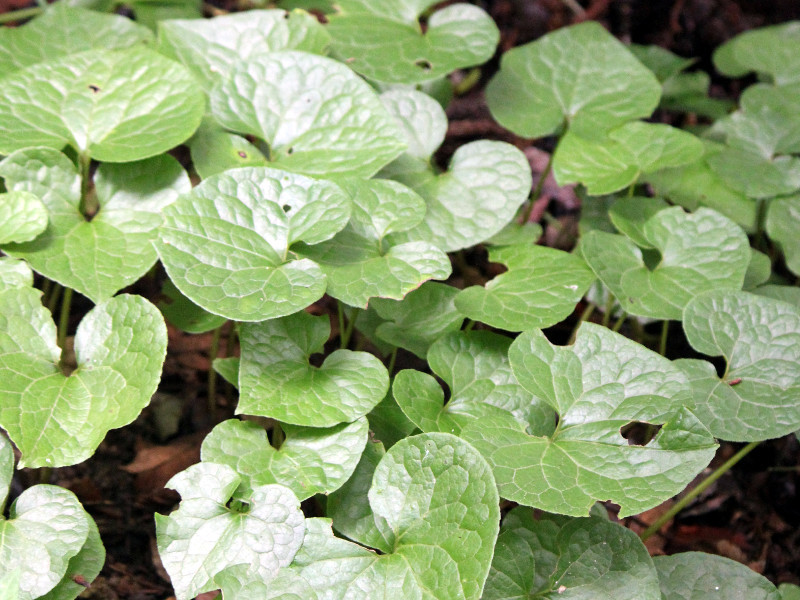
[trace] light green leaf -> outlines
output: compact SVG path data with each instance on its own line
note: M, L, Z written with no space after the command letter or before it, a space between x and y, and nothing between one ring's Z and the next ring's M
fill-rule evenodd
M5 374L0 381L0 423L22 453L21 466L32 467L73 465L91 456L108 431L130 423L148 403L159 381L167 340L163 319L156 308L141 296L120 295L99 304L87 314L77 329L74 344L78 368L67 378L59 367L60 350L56 344L56 330L49 313L39 302L40 292L31 288L17 288L0 292L0 364Z
M260 323L243 324L240 331L241 353L239 381L240 397L237 413L267 416L282 422L313 427L330 427L340 423L353 421L366 414L385 397L389 385L388 372L381 362L370 353L338 350L327 356L321 367L309 365L309 356L321 352L330 334L330 324L327 316L315 317L302 311L289 316Z
M504 246L522 244L536 244L543 234L543 227L537 223L529 222L522 224L512 221L505 226L501 231L484 241L487 245Z
M767 159L777 154L796 154L800 152L800 82L797 83L778 87L764 84L753 85L745 90L740 99L740 110L715 123L714 130L724 132L728 145L744 149L754 149Z
M409 420L402 411L390 393L383 400L370 411L367 416L369 421L370 437L371 441L382 442L387 449L402 439L412 434L416 429L416 425Z
M92 50L37 64L6 77L0 90L0 153L6 154L33 146L45 146L57 149L69 145L79 153L106 162L129 162L161 154L188 139L200 123L204 108L204 98L201 90L182 66L148 49L138 47L119 51Z
M322 296L326 286L325 277L317 264L307 259L297 260L290 250L291 244L301 240L311 245L329 239L347 223L351 208L347 196L335 184L273 169L253 167L233 170L210 177L165 210L165 219L156 248L170 278L184 295L209 312L242 321L258 321L288 315L304 308Z
M332 174L369 177L405 150L402 132L372 89L346 66L333 60L303 52L287 51L259 55L248 60L237 62L211 91L211 110L214 117L225 127L237 133L250 134L262 139L269 145L269 160L275 167L311 175L327 176Z
M455 299L456 308L470 318L508 331L519 331L533 327L548 327L561 321L570 315L596 277L580 256L543 246L523 244L489 249L489 260L506 264L509 270L487 283L485 287L473 286L465 289Z
M752 291L758 286L765 283L770 277L772 273L772 267L770 258L765 254L755 249L751 248L751 259L745 277L743 288L747 291Z
M482 600L525 600L544 599L553 600L565 598L569 600L661 600L658 578L647 549L633 532L602 517L594 516L582 519L568 518L545 514L536 520L531 509L516 506L504 517L492 565Z
M638 122L630 122L609 131L605 139L586 139L571 131L564 135L558 145L553 160L553 174L560 185L582 183L591 195L609 194L636 183L642 175L665 168L678 166L697 161L703 154L703 146L699 139L688 133L667 125Z
M100 572L105 562L106 553L96 524L90 516L86 514L89 527L87 539L79 553L71 558L66 572L61 581L49 592L38 600L73 600L82 593L86 591L86 586L76 583L75 578L79 577L88 583L92 582Z
M281 568L290 564L302 543L305 530L304 517L298 500L288 488L275 484L259 486L235 503L231 499L241 479L230 466L204 462L192 466L172 478L165 486L177 491L183 497L179 509L168 516L156 514L156 530L158 549L163 565L169 574L178 600L188 600L203 592L218 589L214 577L228 566L245 565L247 577L269 581Z
M765 578L742 564L721 556L698 552L686 552L670 556L657 556L653 558L660 582L662 600L705 600L716 597L728 600L780 600L780 596L774 585Z
M497 233L511 220L529 195L531 186L531 172L527 159L516 147L503 142L481 140L461 146L454 154L447 172L425 181L413 188L427 203L427 212L423 221L412 230L391 236L394 241L411 241L420 240L433 243L443 250L449 252L475 245Z
M442 387L431 375L413 370L402 370L395 378L392 389L395 400L409 419L425 432L441 431L458 434L464 426L476 420L493 418L497 415L511 414L518 421L525 424L537 435L550 435L555 425L554 412L544 401L532 399L530 393L521 386L512 372L507 355L512 339L487 331L456 332L445 335L432 344L427 357L431 370L445 382L450 391L450 397L445 405Z
M33 273L25 261L20 260L5 256L0 256L0 290L15 287L31 287L33 284Z
M690 299L705 291L716 289L741 289L751 256L748 238L736 224L713 210L702 208L691 214L686 214L681 207L671 207L658 212L644 224L640 233L658 253L651 262L629 238L598 231L588 232L581 240L580 249L585 260L599 278L617 298L626 312L634 315L662 319L681 320L683 308Z
M434 282L427 282L417 289L409 293L400 301L378 298L373 298L370 302L370 307L385 321L376 328L376 335L389 344L409 350L421 358L424 358L431 344L437 339L446 333L459 330L465 317L455 308L454 299L460 293L458 289L446 284Z
M47 228L48 215L45 206L37 196L29 192L23 191L14 191L7 193L0 193L0 244L26 242L34 239Z
M31 242L7 245L2 249L10 255L27 260L36 271L87 296L96 303L108 298L121 289L135 282L156 263L157 255L152 245L161 221L161 212L181 194L189 191L191 186L188 176L178 162L170 156L164 155L122 165L104 164L99 166L95 175L95 188L100 210L89 220L80 213L80 179L75 167L65 155L47 148L32 148L16 152L0 163L0 176L4 177L6 186L15 191L32 193L41 198L49 214L49 221L46 231Z
M502 498L564 515L585 516L597 500L610 500L621 506L620 516L642 512L679 493L709 463L717 446L701 422L684 407L691 402L691 389L685 375L664 358L626 338L598 325L583 323L572 346L560 347L551 345L539 329L521 334L513 343L508 353L515 376L537 402L548 404L559 413L558 426L547 435L530 435L522 423L509 416L467 424L460 435L474 445L492 466ZM640 422L662 427L646 445L631 445L621 432L630 424Z
M227 132L210 118L206 118L192 137L187 143L190 149L193 165L198 174L204 179L232 168L246 167L267 166L268 161L258 148L239 135Z
M662 83L681 72L695 63L698 59L690 58L684 58L675 54L668 50L656 45L650 45L630 44L628 48L634 56L656 76L658 80Z
M41 15L23 26L15 28L3 27L0 31L0 78L28 66L92 49L121 49L152 41L152 35L149 30L120 15L104 14L71 6L66 2L57 2L49 6Z
M712 120L721 119L735 109L735 104L732 100L708 97L711 80L710 74L703 71L694 71L686 73L678 73L663 82L660 107L666 110L675 112L690 113L707 117Z
M765 158L754 150L728 147L715 154L707 156L707 162L712 170L730 187L743 193L750 198L766 198L796 192L800 187L800 158L785 155L772 158Z
M203 5L202 0L127 0L125 4L131 8L137 21L155 31L160 21L179 19L201 19L203 15Z
M623 197L615 200L608 211L608 216L616 229L641 248L654 248L644 232L644 227L647 221L657 213L670 205L662 199L657 197Z
M775 199L770 202L766 220L766 230L772 240L778 243L783 252L787 268L796 275L800 275L800 233L800 195Z
M778 586L778 591L779 591L781 600L800 600L800 586L788 583L783 583Z
M166 299L159 302L157 306L167 321L182 331L198 334L207 332L221 326L228 320L224 317L211 314L195 304L181 293L170 280L167 280L162 288L161 293Z
M395 89L381 93L380 100L397 122L408 145L406 154L427 164L434 153L444 141L448 124L447 117L441 105L427 94L415 90Z
M588 139L601 137L608 131L628 121L649 116L658 104L661 87L655 76L636 59L627 48L606 31L599 23L587 22L550 33L536 41L503 53L500 71L487 86L487 100L493 116L502 126L525 138L537 138L556 133L567 127L574 133Z
M753 290L748 290L755 294L787 302L800 308L800 288L792 286L771 284L761 286Z
M238 389L238 383L239 365L240 361L239 357L228 357L224 358L215 358L211 367L229 383Z
M339 2L340 12L329 17L327 28L332 38L332 53L354 70L368 79L385 82L415 84L445 76L457 69L484 63L491 58L499 41L499 31L490 16L479 7L463 3L452 4L427 16L425 32L420 26L418 18L431 2L421 4L413 1L390 2L352 3Z
M329 241L310 247L298 248L299 254L319 264L328 281L328 294L352 306L366 308L370 298L377 297L399 300L429 279L445 279L451 272L450 260L444 252L432 244L425 242L392 243L385 237L391 232L408 230L422 220L426 206L418 194L398 183L386 180L365 180L347 179L338 182L352 200L353 210L349 225Z
M800 407L796 401L800 392L800 309L784 302L743 292L719 290L700 295L688 303L683 315L683 326L690 344L698 351L710 356L724 356L727 367L721 379L712 365L702 360L682 359L675 362L689 377L694 388L695 404L693 410L717 438L733 441L755 441L779 437L800 429Z
M368 421L363 417L351 423L338 425L330 429L315 429L281 424L286 439L278 450L269 444L264 428L254 422L227 420L216 426L203 442L201 453L202 461L228 465L233 468L242 479L235 493L236 498L251 496L254 488L275 482L291 489L300 501L318 493L327 494L336 490L348 479L355 469L367 440Z
M762 75L767 75L778 85L800 81L800 57L796 51L797 46L800 41L800 22L790 22L748 31L735 37L717 48L713 56L714 65L723 74L732 77L741 77L752 71Z
M20 596L20 577L21 573L19 569L0 575L0 600L19 600Z
M276 10L249 10L245 12L217 16L211 19L168 20L159 23L159 50L166 55L183 63L197 78L206 90L210 91L216 81L228 73L238 60L248 61L260 54L285 50L300 50L315 54L324 54L331 40L324 27L311 15L303 11Z

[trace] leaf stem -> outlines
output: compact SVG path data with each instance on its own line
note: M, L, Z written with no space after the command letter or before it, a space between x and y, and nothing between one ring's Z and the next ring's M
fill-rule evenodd
M611 330L614 332L618 332L623 324L627 319L629 315L625 312L623 312L614 324Z
M524 225L528 222L531 216L533 209L535 203L541 195L546 179L550 173L552 166L554 152L552 152L549 157L547 164L541 173L536 185L530 195L529 200L522 217L520 223Z
M53 314L55 313L55 309L61 294L63 290L63 286L62 286L56 282L53 282L48 297L44 299L44 303L48 310Z
M584 8L575 0L562 0L562 3L572 11L576 16L580 17L584 17L586 12Z
M733 456L720 466L676 503L672 507L645 530L640 537L643 542L657 532L669 521L719 478L728 471L755 448L760 442L756 441L749 443L741 449Z
M662 327L659 345L659 355L666 357L666 353L669 329L669 320L664 320L662 323Z
M603 317L602 318L601 325L604 327L608 327L613 309L615 300L615 297L609 290L607 299L605 304Z
M92 198L89 193L90 185L90 177L91 157L87 154L80 153L78 156L79 167L81 180L81 196L79 209L84 218L90 220L96 213L99 207L96 198Z
M0 15L0 24L11 23L36 16L43 12L43 9L40 5L35 7L31 7L8 12Z
M207 404L210 415L214 418L216 411L216 392L217 374L212 365L219 353L220 338L224 324L213 330L209 352L210 367L208 374L207 389L208 393Z
M66 343L67 331L69 320L73 290L68 287L64 287L63 296L61 306L57 336L57 344L61 350L61 362L64 362L66 350Z
M475 326L476 322L474 320L468 319L467 322L466 326L464 327L463 331L468 332L472 330Z
M345 349L348 347L353 331L357 313L357 309L354 309L350 319L345 320L345 316L344 307L342 302L337 300L337 305L340 333L340 348Z
M397 356L398 352L398 348L399 347L395 346L392 351L390 356L389 363L387 368L390 378L394 370Z
M578 331L581 325L586 322L596 309L596 305L592 302L588 302L586 306L579 317L579 318L573 329L568 342L568 345L572 345L575 341Z
M767 210L767 202L765 199L757 200L756 228L756 234L753 247L758 250L764 250L765 243L764 238L764 233Z

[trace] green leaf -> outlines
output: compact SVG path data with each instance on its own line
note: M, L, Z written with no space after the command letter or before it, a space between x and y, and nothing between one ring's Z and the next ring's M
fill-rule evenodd
M790 22L784 24L761 28L740 34L717 48L712 57L717 70L730 77L741 77L752 71L768 76L777 84L791 83L800 81L800 57L795 50L800 40L800 23Z
M424 220L412 230L391 236L393 241L411 241L420 240L433 243L443 250L448 252L470 247L499 232L514 216L529 195L531 186L531 171L527 160L521 151L507 143L483 140L462 145L452 157L448 171L414 186L414 190L424 199L427 205L427 210Z
M751 291L758 286L765 283L770 277L772 273L772 267L770 258L765 254L755 249L751 248L751 259L745 277L743 288L747 291Z
M57 149L69 145L79 153L104 162L129 162L161 154L188 139L200 123L204 108L204 98L201 90L182 66L148 49L136 47L131 49L116 51L92 50L37 64L4 78L0 94L0 153L6 154L32 146L45 146Z
M253 167L233 170L210 177L166 209L156 248L170 278L184 295L207 311L240 321L258 321L288 315L304 308L322 297L326 286L325 277L317 264L307 259L298 260L290 251L291 244L301 240L311 245L329 239L347 224L351 208L347 196L334 184L272 169Z
M260 55L234 64L211 90L211 112L220 124L234 132L253 135L264 140L269 146L269 160L275 167L311 175L327 176L331 174L370 177L406 149L401 131L374 91L346 66L333 60L303 52L287 51Z
M299 501L288 488L275 484L259 486L236 502L230 501L241 480L232 467L204 462L192 466L170 479L166 486L177 491L183 497L179 509L168 516L156 514L156 530L158 549L164 567L169 574L178 600L188 600L203 592L218 589L214 577L227 567L244 564L247 576L268 581L291 562L302 543L305 529L304 518Z
M267 166L268 161L258 148L240 136L226 131L210 118L206 118L192 137L187 143L190 149L193 165L198 174L204 179L232 168L246 167Z
M353 473L366 443L368 424L364 417L351 423L338 425L330 429L316 429L281 424L287 438L278 450L269 445L265 429L256 423L236 420L227 420L216 426L203 442L201 453L202 461L228 465L233 468L241 478L235 497L249 497L255 488L272 483L282 484L292 490L300 501L318 493L327 494L339 488Z
M47 228L48 215L45 206L37 196L29 192L23 191L13 191L9 193L0 193L0 244L26 242L34 239Z
M543 246L524 244L489 249L489 261L503 263L510 269L487 283L485 287L473 286L465 289L455 299L456 308L470 318L508 331L519 331L533 327L548 327L561 321L570 315L596 277L580 256Z
M384 0L377 2L339 2L339 13L330 16L327 28L332 38L332 51L335 56L349 65L353 70L369 79L385 82L415 84L445 76L457 69L484 63L491 58L499 41L499 32L491 17L479 7L460 2L435 11L426 17L426 29L422 31L418 18L433 2L420 3L413 0L397 2Z
M491 464L503 498L552 512L576 516L586 516L594 502L607 499L621 505L620 516L635 514L655 506L681 491L712 459L717 446L701 422L684 407L691 402L691 389L685 376L665 358L599 325L583 323L572 346L558 347L549 343L539 329L521 334L512 344L508 354L515 376L537 402L549 405L558 412L558 426L547 435L530 435L523 424L509 415L468 424L460 435L475 446ZM662 427L646 445L630 445L622 433L629 424L640 422Z
M724 132L728 145L745 149L753 148L766 158L779 154L796 154L800 152L800 82L791 85L775 86L764 84L752 85L740 97L740 110L715 124L714 130Z
M202 0L127 0L125 4L131 8L137 21L155 31L160 21L175 19L200 19L203 15L203 5Z
M245 12L217 16L211 19L168 20L159 23L159 50L166 55L183 63L197 78L206 90L210 90L215 83L228 72L238 60L248 61L260 54L285 50L300 50L315 54L324 54L331 40L324 27L311 15L303 11L276 10L249 10Z
M353 421L366 414L385 397L389 385L388 372L381 362L370 353L338 350L327 356L321 367L309 365L309 355L321 352L330 334L330 324L327 316L315 317L302 311L289 316L260 323L243 324L240 331L241 357L239 380L240 397L237 413L267 416L282 422L313 427L330 427L340 423Z
M56 330L49 313L39 302L40 291L29 288L17 288L0 292L0 362L5 374L0 381L0 423L22 453L21 466L32 467L73 465L91 456L108 431L130 423L148 403L159 381L167 340L163 319L156 308L141 296L120 295L99 304L87 314L77 329L74 343L78 368L67 378L59 368L60 349L56 346Z
M627 47L633 55L656 76L658 80L662 83L683 71L690 66L697 62L697 59L691 58L684 58L675 54L668 50L656 45L649 45L631 44Z
M65 575L57 585L49 592L38 600L73 600L82 593L86 591L86 586L76 583L75 578L79 577L86 582L92 582L100 572L105 562L106 553L96 524L90 516L86 514L89 527L87 539L79 553L71 558Z
M765 223L767 232L771 239L778 243L784 255L787 268L796 275L800 275L800 237L798 233L800 226L800 194L795 196L774 199L770 202Z
M781 597L772 583L746 566L724 557L700 552L686 552L670 556L657 556L653 558L660 582L662 600L704 600L715 597L731 600L780 600Z
M651 267L641 249L626 237L598 231L589 231L581 240L580 249L585 260L598 277L617 298L626 312L634 315L662 319L681 320L683 307L694 296L712 289L741 289L751 256L748 238L736 224L713 210L702 208L691 214L686 214L681 207L672 207L657 212L642 227L641 234L648 243L659 252L657 266Z
M783 583L778 586L778 591L779 591L781 600L800 600L800 586L788 583Z
M404 414L390 393L384 399L373 408L367 416L369 421L370 435L370 440L382 442L387 449L402 439L412 434L418 428Z
M19 600L20 596L20 570L17 569L0 576L0 600Z
M504 517L491 569L482 600L523 600L567 598L577 600L661 600L658 578L648 551L633 532L602 517L594 516L583 519L568 518L545 514L535 520L532 510L517 506Z
M455 307L454 299L459 293L458 289L446 284L434 282L427 282L398 301L374 297L370 302L370 307L385 321L376 328L376 335L389 344L409 350L421 358L424 358L431 344L437 339L446 333L459 330L465 317Z
M49 223L44 233L28 243L4 245L3 250L10 255L27 260L35 270L52 279L85 295L97 303L112 296L118 291L140 279L156 263L157 255L152 245L161 221L161 212L181 194L191 189L190 179L178 162L170 156L164 155L132 163L99 165L95 177L95 189L100 209L89 221L80 212L80 178L73 163L63 154L47 148L32 148L16 152L0 163L0 174L10 190L33 193L42 199L49 215Z
M800 288L792 286L771 284L761 286L753 290L748 290L755 294L790 303L800 308Z
M693 410L717 438L733 441L755 441L779 437L800 429L800 407L796 401L800 390L800 309L784 302L743 292L718 290L703 294L688 303L683 315L683 326L690 344L698 351L710 356L724 356L727 366L722 379L710 363L694 359L681 359L675 363L688 374L694 388L695 404Z
M505 226L501 231L484 241L487 245L506 246L521 244L536 244L543 234L543 227L537 223L529 222L521 224L512 221Z
M121 49L152 41L152 35L149 30L120 15L104 14L71 6L66 2L58 2L51 5L38 17L21 27L0 29L0 78L22 68L88 50L99 49Z
M31 287L33 284L33 273L25 261L20 260L5 256L0 256L0 291L12 287Z
M427 164L435 152L444 141L448 124L447 117L441 105L427 94L415 90L395 89L381 93L380 100L397 122L408 145L406 154Z
M535 435L550 435L555 425L554 412L544 401L531 398L530 393L521 386L512 372L508 357L511 339L485 330L469 332L456 332L445 335L432 344L427 357L431 370L443 380L450 390L450 398L444 406L444 394L440 385L431 375L413 370L402 370L395 378L392 389L395 400L409 419L425 432L440 431L457 434L469 423L507 414L528 425Z
M393 243L385 238L392 232L408 230L421 221L425 211L425 204L417 194L399 183L386 180L364 180L348 179L337 182L352 200L353 210L349 225L329 241L312 247L298 248L299 254L319 264L328 281L328 294L352 306L366 308L370 298L377 297L399 300L429 279L444 279L451 274L450 260L444 252L432 244L425 242Z
M703 154L703 144L693 135L667 125L638 122L631 122L609 131L605 139L586 139L570 131L559 142L553 161L553 174L560 185L582 182L590 195L610 194L636 183L642 175L665 168L678 166L697 161Z
M608 131L628 121L649 116L657 106L661 91L659 81L627 49L598 23L587 22L550 33L536 41L503 53L500 70L487 87L487 100L493 116L502 126L525 138L537 138L556 133L567 127L574 133L588 139L601 137Z
M634 197L616 198L608 211L608 216L616 229L641 248L650 249L655 248L644 233L644 226L649 219L662 210L669 207L669 204L659 197Z
M166 280L160 293L168 299L159 302L157 306L167 321L182 331L196 334L208 332L221 326L228 320L224 317L211 314L195 304L181 293L170 280Z

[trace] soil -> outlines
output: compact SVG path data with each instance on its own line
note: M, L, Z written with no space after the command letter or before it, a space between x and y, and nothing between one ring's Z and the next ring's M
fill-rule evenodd
M78 465L49 472L22 470L15 475L11 494L17 495L26 487L46 480L74 491L97 522L108 555L104 571L81 597L108 600L164 600L172 598L172 589L155 550L153 512L168 513L175 507L179 496L163 487L169 477L198 461L201 441L214 424L232 416L235 403L234 389L219 381L213 403L207 397L211 334L189 335L169 328L169 351L159 391L153 402L132 425L111 432L92 458ZM698 550L723 555L743 563L777 583L800 583L800 443L794 435L763 443L647 543L652 554ZM718 45L742 31L800 18L800 1L785 0L582 0L583 14L575 15L564 0L496 0L480 2L500 26L502 50L531 41L554 29L585 19L598 20L623 41L660 45L684 56L699 58L696 67L713 73L711 53ZM450 122L447 139L437 157L444 164L456 148L476 138L501 139L517 145L529 157L534 173L542 172L550 148L546 139L534 145L505 131L490 118L482 88L498 67L497 57L483 69L480 83L452 102L447 111ZM550 245L570 248L581 203L570 189L559 189L551 179L535 207L532 218L547 223L545 241ZM452 284L483 282L497 274L497 265L489 265L481 248L463 254L464 260L455 263ZM733 100L749 81L731 81L713 74L711 94ZM158 302L162 274L155 274L128 290ZM640 532L670 505L672 501L624 522ZM723 443L710 470L736 453L740 445ZM73 328L92 305L79 299L73 303ZM0 13L32 5L26 0L0 0ZM206 9L236 10L239 0L214 0ZM566 339L577 315L548 333ZM669 344L675 353L689 347L675 330ZM335 314L335 305L326 298L315 307L318 313ZM398 367L414 364L414 357L400 353ZM226 356L226 333L222 335L220 356ZM313 505L303 506L313 515ZM205 600L216 594L203 594Z

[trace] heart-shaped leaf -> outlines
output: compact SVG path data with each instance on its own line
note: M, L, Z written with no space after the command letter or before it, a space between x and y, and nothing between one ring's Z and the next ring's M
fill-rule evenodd
M254 135L269 144L269 161L277 167L295 172L324 176L335 174L369 177L400 154L405 148L400 130L373 90L346 66L333 60L303 52L288 51L264 54L236 63L214 87L211 93L211 112L222 125L235 132Z
M367 440L368 424L364 417L351 423L338 425L330 429L320 429L281 425L286 435L286 439L278 450L269 445L265 429L253 422L227 420L216 426L203 442L201 453L203 461L227 465L233 468L242 479L235 494L236 498L249 496L255 487L275 483L283 485L292 490L300 501L318 493L327 494L336 490L351 476L358 462Z
M32 148L16 152L0 163L0 176L4 177L6 186L14 191L32 193L41 198L48 212L49 223L43 234L28 243L4 245L3 250L13 256L26 259L36 271L87 296L96 303L108 298L121 289L135 282L151 268L158 258L152 243L156 238L162 210L181 194L189 191L191 186L188 176L178 162L170 156L164 155L124 165L104 164L99 166L95 175L95 188L100 209L89 221L80 211L80 178L74 165L65 155L47 148Z
M210 91L214 83L231 70L237 60L247 61L260 54L285 50L300 50L315 54L324 54L330 41L329 35L315 17L303 11L288 12L277 10L252 10L205 19L168 20L159 23L159 50L166 55L183 63L198 79L206 90Z
M390 393L368 413L368 417L371 441L382 442L387 449L399 441L410 435L417 429L415 424L408 419L397 404Z
M243 137L229 132L222 128L211 118L205 118L192 137L187 143L190 149L193 165L198 174L204 179L221 172L234 168L245 167L268 166L268 161L258 148Z
M298 248L299 254L319 264L328 281L328 294L350 305L365 308L372 297L400 299L429 279L445 279L451 272L451 264L446 254L435 245L425 242L393 243L385 238L391 232L408 230L421 221L426 209L422 199L410 189L396 182L385 180L363 180L349 179L338 182L352 200L353 210L349 225L328 242L305 248Z
M351 209L348 197L334 184L272 169L254 167L233 170L210 177L165 210L165 218L156 247L169 276L182 293L207 311L240 321L258 321L288 315L304 308L322 296L326 286L325 277L317 264L307 259L297 260L290 251L291 244L301 240L309 244L316 244L330 238L347 224Z
M596 277L580 256L543 246L523 244L490 249L489 256L490 261L504 263L509 270L487 283L485 287L473 286L462 291L455 299L455 307L469 318L486 323L494 327L511 331L519 331L533 327L549 327L561 321L570 315Z
M73 600L82 593L86 592L86 585L97 577L104 566L106 555L97 526L93 519L87 514L89 529L86 542L78 554L71 558L65 575L57 585L49 592L38 600Z
M789 197L779 198L770 202L766 221L766 229L771 239L777 242L783 252L787 268L795 274L800 276L800 237L798 233L800 229L800 194Z
M78 463L91 456L108 431L130 423L148 403L159 382L162 364L166 353L166 329L159 311L142 296L120 295L99 304L87 314L76 332L74 343L78 369L66 377L59 368L60 349L56 346L56 330L49 313L39 302L40 292L31 288L13 288L0 291L0 364L6 373L0 381L0 423L22 453L21 466L63 466Z
M722 73L731 77L741 77L752 71L770 76L777 85L800 81L800 57L795 50L800 42L800 23L790 22L784 24L766 27L742 33L717 48L713 56L714 65Z
M553 159L553 174L560 185L582 183L591 195L609 194L636 183L642 175L665 168L678 166L696 161L703 155L703 146L699 139L688 133L667 125L638 122L631 122L609 131L607 137L599 139L586 139L570 130L559 143Z
M162 563L169 574L178 600L188 600L203 592L219 589L214 577L227 567L244 564L246 576L268 581L291 562L302 543L305 530L303 514L298 500L288 488L275 484L256 487L251 493L235 501L230 500L242 480L230 466L203 462L175 475L165 486L177 491L182 497L180 508L168 516L156 514L156 531L158 548Z
M684 407L691 402L691 388L684 374L664 358L626 338L598 325L583 323L572 346L562 347L552 346L539 329L521 334L510 347L509 356L515 376L537 402L549 404L558 414L558 426L548 435L530 435L523 424L509 414L468 424L460 434L484 455L492 466L502 497L559 514L586 516L595 500L610 500L621 506L620 516L642 512L682 491L713 457L717 445L700 421ZM622 434L637 423L651 424L658 433L644 445L630 444Z
M784 302L743 292L719 290L698 296L687 304L683 317L683 324L688 340L696 350L710 356L724 356L727 365L723 377L719 377L712 364L696 359L682 359L675 362L689 377L694 388L695 402L694 412L717 438L734 441L754 441L779 437L800 429L800 407L796 401L800 392L800 309Z
M445 76L457 69L484 63L492 57L499 40L499 31L490 16L477 6L459 3L438 10L427 16L425 32L420 25L418 18L432 3L412 0L382 0L371 2L345 0L337 3L340 12L329 16L328 31L332 38L332 52L355 71L369 79L392 83L415 84Z
M405 154L426 164L444 141L448 124L446 115L441 105L427 94L415 90L399 89L393 89L380 94L381 101L397 122L408 145Z
M598 231L588 232L581 240L580 249L585 260L598 277L617 298L626 312L634 315L662 319L681 320L683 308L690 299L705 291L715 289L741 289L751 256L748 238L736 224L713 210L702 208L688 215L679 206L657 211L641 228L641 234L651 247L659 251L659 261L655 267L650 267L649 259L635 243L626 237Z
M239 378L240 397L237 412L274 418L282 422L313 427L330 427L340 423L353 421L366 414L385 397L389 384L388 372L381 362L370 353L338 350L329 355L319 368L308 363L311 354L321 352L330 334L330 322L326 316L315 317L303 311L289 316L259 323L244 324L240 331L241 355Z
M632 55L629 50L599 24L591 21L552 32L536 41L513 49L503 54L500 71L487 86L487 100L493 116L502 126L525 138L537 138L556 133L565 128L587 139L596 138L625 122L649 116L658 104L661 87L655 76Z
M512 372L507 353L511 343L510 338L486 331L471 332L455 332L442 337L432 344L427 357L431 370L446 383L450 391L450 398L444 406L444 394L440 385L431 375L413 370L402 370L395 378L392 389L395 399L407 417L425 432L441 431L458 434L464 426L475 420L510 413L518 420L527 424L536 435L550 435L555 425L554 410L543 401L532 399L530 393L521 386Z
M632 197L616 198L608 210L608 217L615 228L641 248L648 249L654 248L644 231L644 227L648 220L661 210L669 207L669 203L658 197Z
M57 149L69 145L81 155L108 162L129 162L161 154L189 138L199 124L204 110L204 99L202 91L184 67L148 49L137 47L118 51L92 50L37 64L5 77L0 92L0 153L6 154L33 146L45 146Z
M669 556L657 556L653 558L660 582L662 600L704 600L715 597L733 600L782 600L774 585L765 578L746 566L725 557L699 552L686 552Z
M13 191L9 193L0 193L0 244L27 242L35 238L47 228L48 214L44 204L36 195L25 191Z
M598 516L580 519L544 514L535 520L531 509L516 506L505 516L501 528L492 565L482 600L524 600L568 598L574 600L661 600L658 577L647 549L632 531Z
M0 29L0 77L31 65L92 49L105 49L126 48L153 39L149 30L120 15L105 14L72 6L67 3L54 3L40 16L21 27Z

